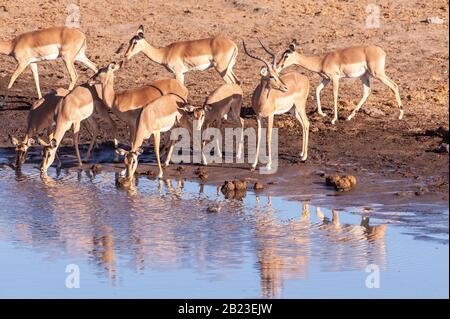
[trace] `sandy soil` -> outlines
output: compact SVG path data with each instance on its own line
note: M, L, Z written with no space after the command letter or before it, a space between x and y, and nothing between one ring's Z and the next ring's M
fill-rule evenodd
M314 90L320 77L300 68L291 68L308 76L312 85L307 107L312 126L310 138L310 157L307 163L295 163L301 140L301 130L297 121L289 116L277 116L275 126L279 128L279 148L282 166L276 176L258 178L269 180L277 179L286 193L294 192L301 185L307 187L316 182L324 182L320 172L343 172L357 175L359 192L353 192L354 199L363 197L365 184L377 184L376 189L368 188L367 192L385 187L384 180L397 180L389 187L398 188L394 201L431 201L448 201L448 154L437 153L433 150L443 142L448 143L448 1L379 1L381 28L368 30L365 26L367 1L242 1L238 0L194 1L149 1L133 0L89 1L81 0L81 28L88 37L87 55L100 66L121 58L123 53L114 53L123 43L127 43L139 24L145 25L147 40L157 46L162 46L178 40L195 39L223 33L235 40L240 50L234 71L242 82L245 95L244 108L246 126L256 126L254 116L249 108L251 94L258 81L259 65L243 54L241 39L246 39L250 47L256 49L256 36L262 39L278 53L295 37L300 44L299 51L311 55L351 45L370 43L380 45L387 53L387 74L399 85L406 116L399 122L393 94L377 80L372 81L373 91L361 112L350 122L343 121L360 98L362 89L359 80L342 80L340 88L340 122L334 126L329 123L330 119L317 116ZM26 31L66 23L68 4L79 0L56 1L48 0L3 0L0 4L0 38L9 38ZM31 71L27 70L17 81L5 109L0 111L0 145L10 147L7 137L8 133L23 136L27 111L36 96ZM117 75L116 88L120 90L142 85L156 79L172 77L164 68L139 54ZM187 73L186 81L192 103L200 104L222 81L213 69L205 72ZM41 89L44 93L55 87L68 87L68 76L61 60L40 64ZM4 87L14 67L13 58L1 56L0 85ZM220 179L229 175L253 176L244 169L215 169L210 177ZM322 104L327 113L331 115L332 97L331 87L322 90ZM80 84L93 73L79 64ZM444 24L428 24L423 21L432 16L444 18ZM117 120L121 129L122 141L126 141L124 125ZM106 129L101 138L104 142L112 137ZM295 178L286 178L295 173ZM81 138L86 141L86 133Z

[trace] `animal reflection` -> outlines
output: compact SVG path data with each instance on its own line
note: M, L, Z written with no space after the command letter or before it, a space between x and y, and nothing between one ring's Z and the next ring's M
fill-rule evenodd
M256 258L262 297L279 297L283 295L283 283L288 280L302 280L308 277L314 259L318 260L322 271L363 270L368 264L375 263L383 268L386 263L386 246L384 241L387 225L371 225L368 216L362 216L359 223L342 222L338 210L324 213L319 207L313 207L308 203L301 203L301 212L286 219L282 209L277 209L272 198L255 197L255 201L228 199L203 185L185 182L181 179L150 180L145 176L136 177L134 186L123 192L118 192L110 188L103 189L98 183L105 182L82 171L75 176L64 169L57 177L41 175L42 183L38 188L35 183L19 182L14 184L29 201L16 203L17 211L30 211L30 214L10 214L9 218L15 221L13 230L7 232L0 228L0 236L13 236L16 241L45 248L53 258L61 255L84 260L97 268L98 274L107 278L115 285L121 274L120 258L126 258L129 267L140 273L149 269L166 270L179 270L187 267L200 274L208 274L211 280L223 280L227 270L242 267L251 254ZM206 207L214 201L223 208L215 213L208 213ZM34 176L21 172L21 179L33 180ZM149 196L141 196L144 191Z
M261 292L261 297L271 298L282 296L283 282L290 279L303 279L307 277L310 263L313 258L321 258L325 267L324 271L341 271L349 269L363 269L367 264L374 263L383 267L386 262L386 249L384 241L386 225L369 226L369 217L363 216L359 225L340 223L338 211L333 210L331 220L323 214L320 208L316 207L316 216L318 222L311 221L310 205L305 202L301 213L297 219L283 223L274 215L278 212L273 208L269 198L266 205L255 209L257 253L260 272Z

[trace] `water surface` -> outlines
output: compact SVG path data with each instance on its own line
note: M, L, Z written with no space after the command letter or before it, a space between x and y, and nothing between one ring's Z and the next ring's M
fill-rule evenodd
M387 297L448 297L449 286L448 225L448 208L444 207L441 212L430 214L384 211L382 204L350 207L345 212L314 206L307 202L288 201L281 198L259 197L251 191L241 200L224 198L214 187L173 180L159 181L141 177L134 188L124 189L115 187L115 172L103 172L94 176L89 172L63 171L58 175L51 169L48 178L41 178L37 169L27 164L20 174L10 169L0 169L0 297L64 297L211 298L220 297L241 298L320 298L341 297L370 298ZM66 288L66 266L74 264L80 269L80 288ZM368 288L366 282L372 266L379 270L379 288ZM207 207L219 207L219 212L209 213Z

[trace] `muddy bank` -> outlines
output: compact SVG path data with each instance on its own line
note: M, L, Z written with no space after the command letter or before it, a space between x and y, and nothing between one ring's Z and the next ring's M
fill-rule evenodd
M139 24L144 24L154 45L161 46L179 40L200 38L224 32L238 43L239 51L235 72L242 82L245 97L243 114L247 126L257 126L250 107L251 94L258 81L259 65L244 55L240 40L248 39L249 47L256 50L256 37L260 37L278 53L295 37L300 44L300 51L306 54L320 54L336 48L365 43L380 45L387 53L386 72L399 86L405 112L405 118L399 122L393 94L377 80L372 81L372 93L360 113L350 122L344 121L361 97L361 85L359 80L342 80L340 87L339 103L340 121L334 126L330 125L332 91L329 86L322 91L322 104L329 117L317 117L314 90L320 77L300 68L291 68L309 76L312 89L306 106L311 124L309 160L305 163L296 163L300 151L301 131L299 124L290 116L276 116L275 127L279 128L280 169L276 175L262 177L247 170L248 166L208 168L208 183L219 184L230 177L259 178L263 184L275 182L261 192L279 193L284 196L308 196L312 194L322 194L317 200L324 198L344 207L356 202L362 205L364 201L390 203L394 205L446 203L448 199L448 154L434 151L443 143L448 143L448 20L436 25L422 22L431 16L448 17L448 4L444 1L418 1L414 3L404 0L380 4L381 24L380 29L366 29L364 22L367 18L366 3L327 1L326 7L321 1L258 1L259 4L226 0L208 1L207 5L200 5L195 1L184 1L182 6L173 1L137 1L128 2L112 1L81 2L81 28L87 35L87 55L100 66L122 57L114 52L120 45L127 42ZM22 32L49 26L49 21L56 25L63 25L67 17L66 2L6 0L0 21L0 37L9 38ZM11 91L11 97L4 110L0 110L0 147L9 147L8 134L23 136L27 112L36 95L31 73L28 69L18 80ZM144 55L138 55L117 74L116 89L121 90L146 84L154 80L171 76L164 68L150 61ZM186 81L192 104L200 105L208 94L223 82L214 70L186 74ZM42 93L56 87L67 87L69 81L62 62L45 62L39 66ZM336 197L333 190L322 188L321 172L356 175L359 185L351 192ZM0 85L4 87L15 66L12 59L1 56ZM79 82L85 81L93 73L78 65ZM127 142L125 126L116 119L119 126L121 143ZM95 154L96 161L109 161L113 157L102 159L100 153L109 149L99 149ZM109 131L102 131L100 142L109 141L112 137ZM185 178L195 178L190 167L186 167ZM71 145L70 134L66 134L63 145ZM173 165L166 173L177 175ZM83 129L82 141L87 142L87 134ZM145 162L138 170L149 170Z

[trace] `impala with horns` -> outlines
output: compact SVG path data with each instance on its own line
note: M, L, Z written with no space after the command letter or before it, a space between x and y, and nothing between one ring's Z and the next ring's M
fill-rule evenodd
M98 68L85 56L86 44L86 37L80 30L64 27L53 27L51 28L34 31L22 34L11 40L0 40L0 54L4 54L12 56L17 62L17 67L11 77L2 101L0 101L0 107L4 104L8 96L8 92L11 88L18 77L25 69L29 65L33 74L34 79L39 98L42 98L39 82L38 69L37 63L47 60L54 60L60 57L62 58L69 73L71 80L68 90L72 90L76 83L78 76L74 64L75 61L79 61L96 73Z
M237 45L227 37L221 35L211 38L187 41L175 42L165 47L157 48L148 43L144 37L144 30L142 24L138 29L136 35L131 38L128 48L125 54L126 59L130 59L139 52L143 52L148 58L157 63L163 65L166 69L175 74L176 79L184 84L184 73L191 71L203 71L214 67L226 83L240 83L232 70L237 58L238 50Z
M327 116L322 110L320 99L320 94L323 88L331 82L333 85L334 107L334 116L332 120L333 125L338 119L338 109L337 111L339 82L340 78L360 78L363 86L363 96L347 119L350 120L355 116L367 99L371 91L370 84L370 78L374 77L390 88L394 94L400 111L399 118L401 121L404 113L398 87L399 86L385 74L385 66L386 54L380 47L372 45L350 47L333 51L321 56L306 56L295 51L297 44L296 40L294 39L282 56L277 65L277 70L280 71L289 66L294 64L316 73L322 77L322 82L316 87L316 94L318 113L322 116Z
M305 108L309 90L309 81L307 77L295 72L289 72L280 76L276 70L276 56L258 40L261 46L272 58L272 63L267 62L265 59L249 53L243 40L243 45L245 52L248 56L265 64L260 71L261 77L260 82L253 93L252 100L252 106L256 116L258 127L257 136L256 157L251 169L255 169L258 163L262 124L262 118L268 118L267 132L266 139L267 137L268 162L266 168L270 171L272 162L271 155L271 140L274 115L283 114L289 112L293 113L302 126L303 135L302 148L300 156L302 161L306 160L308 155L309 121L307 117Z
M236 155L237 158L241 158L243 150L244 136L244 121L240 116L243 100L243 92L241 86L231 83L229 84L224 84L212 92L205 101L203 107L194 110L193 114L195 119L199 121L201 127L207 128L214 124L216 128L221 129L223 120L231 120L235 125L239 125L241 129L241 134ZM207 161L203 151L204 146L206 141L202 141L202 163L207 166ZM216 139L217 143L217 151L221 157L220 143L219 139Z
M117 64L113 62L101 69L93 76L89 82L92 85L98 85L101 98L106 106L120 119L126 123L129 129L130 137L130 145L133 141L138 117L143 107L163 95L171 93L178 95L185 100L188 98L188 89L178 81L174 79L168 79L156 80L148 85L137 88L131 89L118 93L115 92L114 88L115 72L121 68L122 63Z
M16 161L16 168L20 168L25 161L29 147L33 146L35 142L33 137L46 129L50 141L54 137L51 128L55 120L56 110L57 105L62 98L66 96L69 92L67 89L59 88L43 96L44 97L36 101L29 112L27 120L27 127L24 139L20 142L17 138L10 135L9 136L11 142L15 147L17 156Z
M91 129L92 139L85 157L85 161L89 160L93 148L99 131L98 126L92 115L95 111L104 119L108 122L112 129L114 134L114 144L116 149L118 145L117 138L117 132L115 124L110 116L106 107L98 96L96 87L85 83L76 87L57 104L56 126L53 137L48 143L39 138L39 143L44 146L43 157L41 165L41 172L45 173L54 161L57 150L67 130L72 127L73 133L73 142L75 149L79 167L83 167L78 145L81 122L85 120Z
M154 139L154 150L159 170L158 178L162 178L163 174L163 170L161 165L159 153L160 141L160 136L161 132L166 132L177 126L180 126L192 132L191 125L192 121L188 120L192 115L193 107L187 104L185 100L179 96L174 94L168 94L160 97L147 105L143 108L137 121L137 126L130 152L119 148L117 151L120 155L125 155L124 161L126 168L122 174L129 180L133 179L138 163L138 156L142 154L143 150L141 147L144 141L153 135ZM171 142L166 162L170 162L170 158L175 144Z

